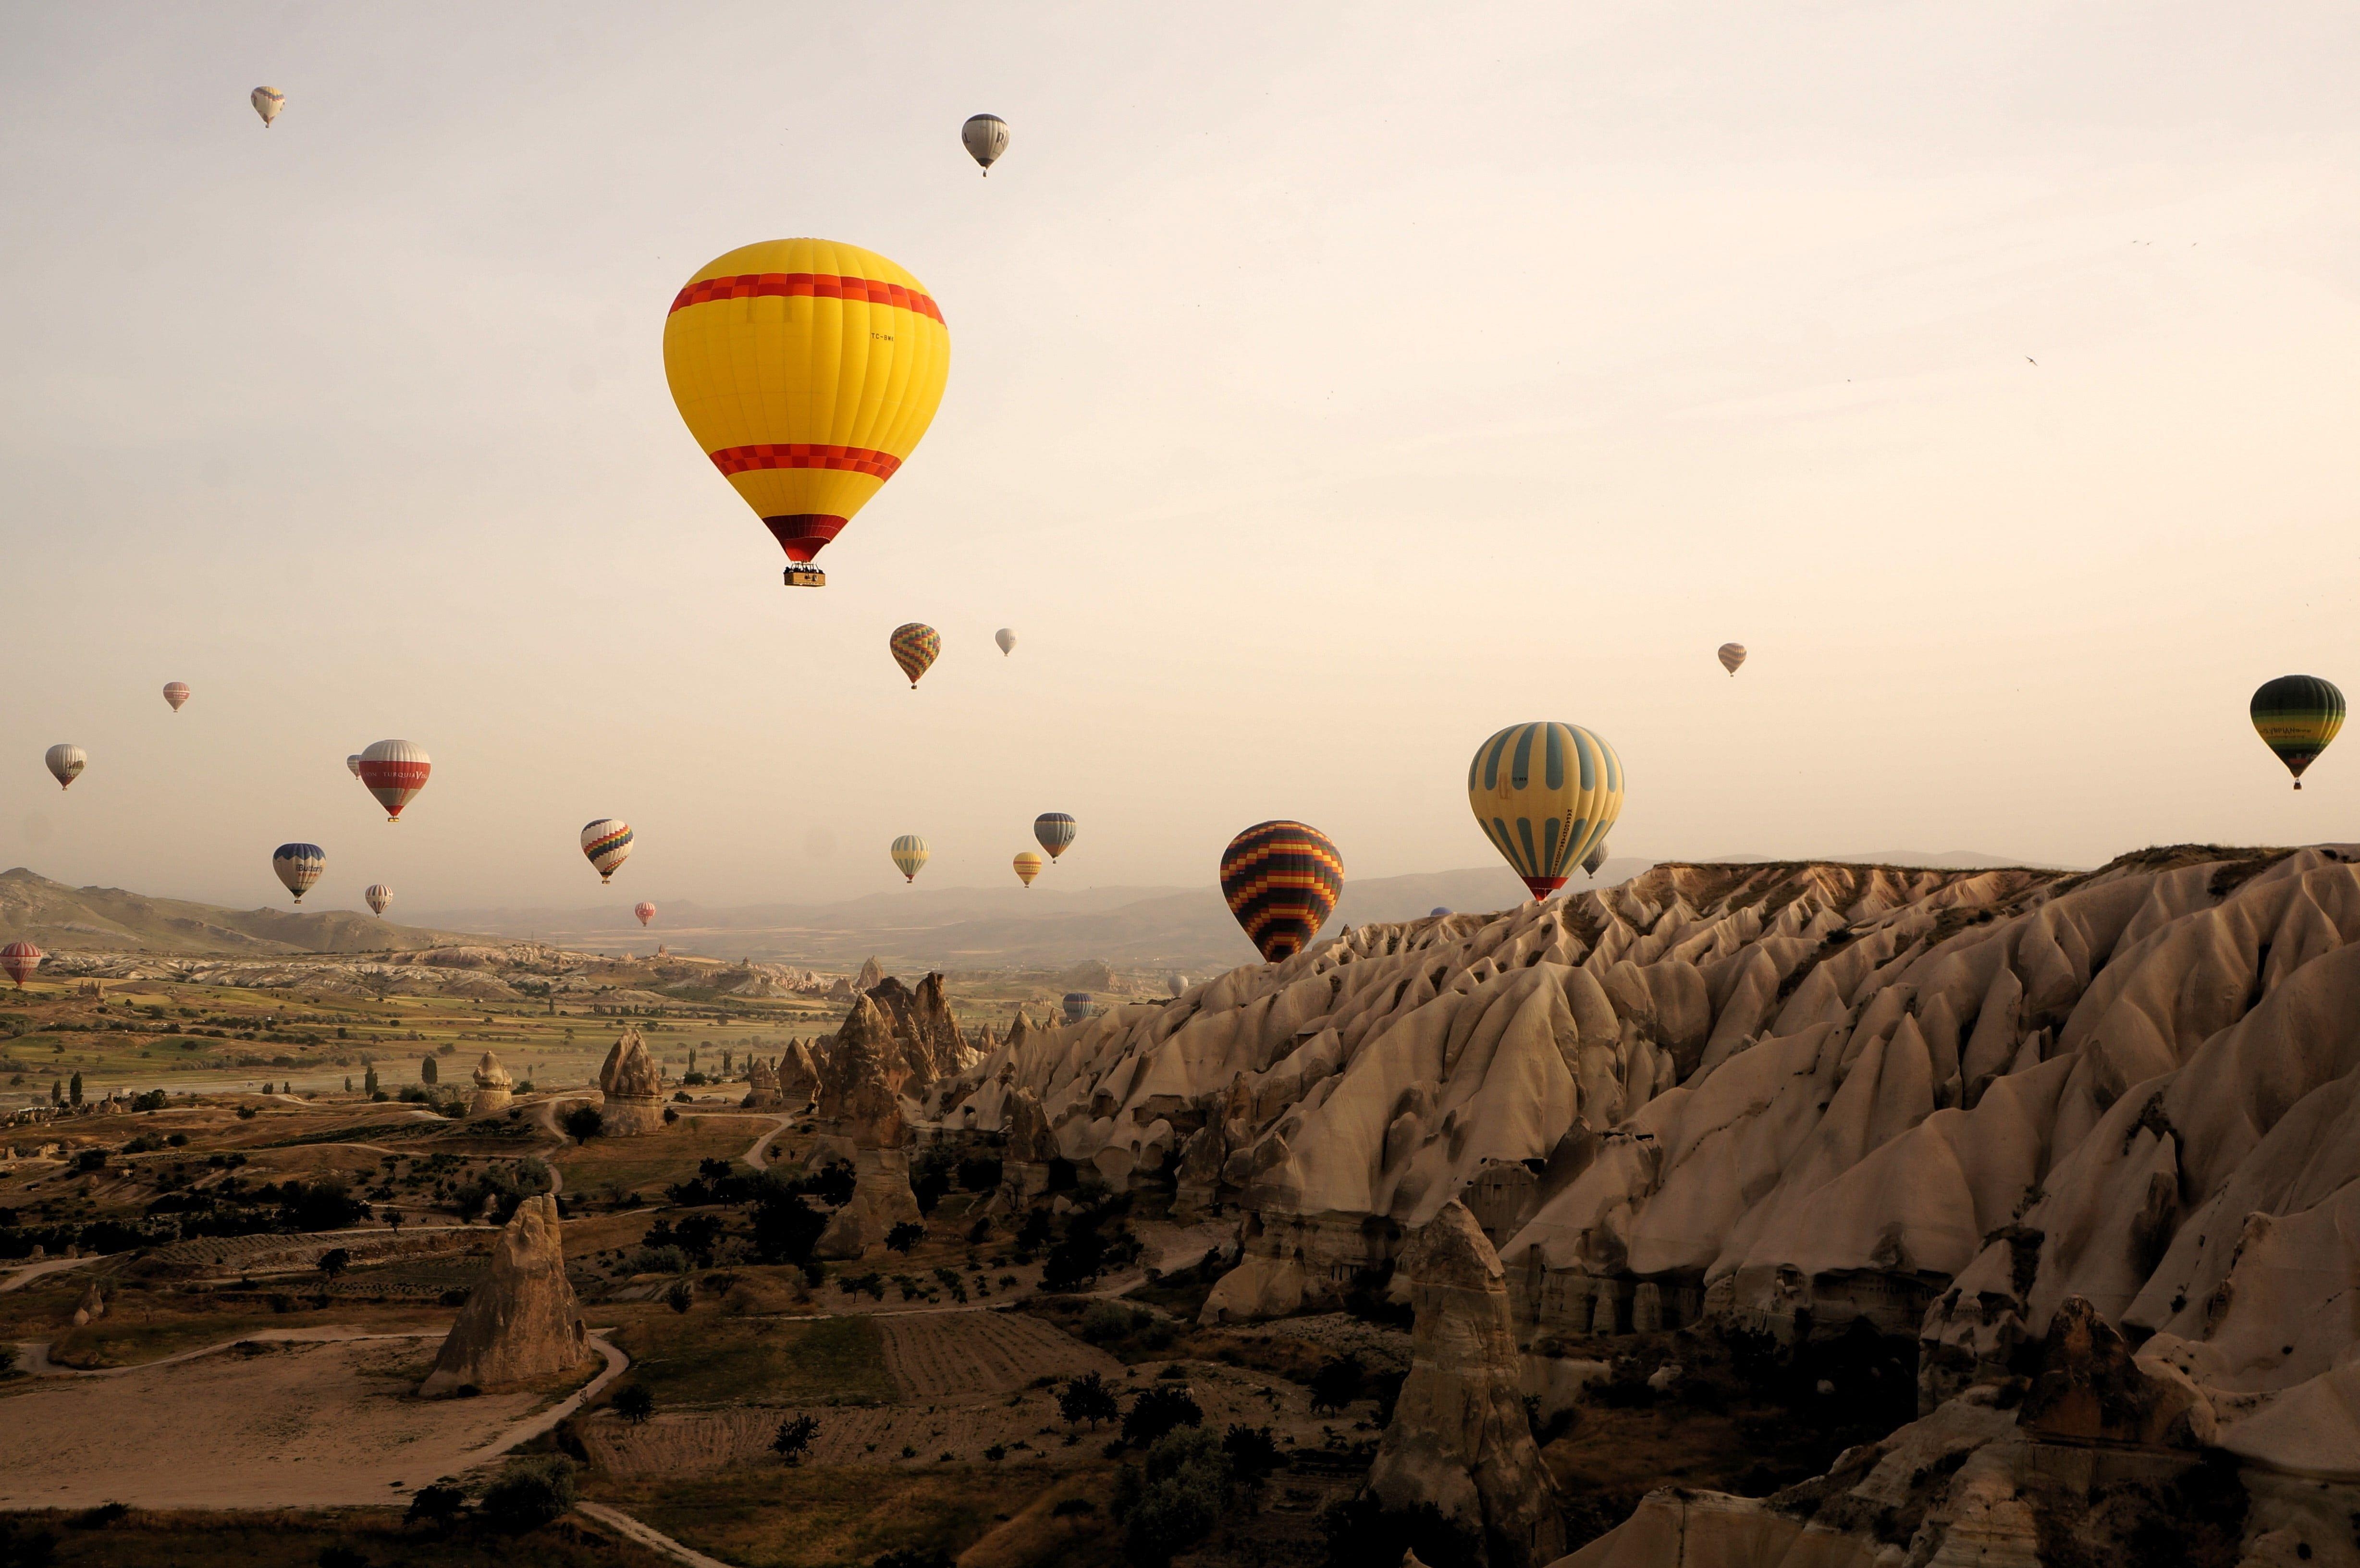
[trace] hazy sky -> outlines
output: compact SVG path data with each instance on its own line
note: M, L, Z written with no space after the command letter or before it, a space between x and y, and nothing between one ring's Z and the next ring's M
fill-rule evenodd
M284 901L267 860L286 838L326 847L325 906L388 879L409 913L464 903L831 898L897 886L887 841L925 833L931 886L995 882L1043 809L1080 818L1061 879L1198 884L1233 831L1272 815L1318 823L1361 876L1486 864L1462 787L1470 752L1502 724L1561 717L1609 737L1630 778L1618 855L1965 847L2084 864L2158 840L2295 842L2360 835L2360 735L2330 752L2298 796L2245 720L2253 686L2295 670L2360 688L2353 523L2360 510L2360 13L2349 5L819 6L50 5L0 8L0 863L243 906ZM901 262L939 299L954 342L949 390L924 444L825 557L826 590L783 589L779 550L684 432L662 379L660 332L679 285L726 248L799 234L859 243ZM393 735L427 747L436 774L399 826L387 826L342 759ZM575 847L585 820L612 813L639 829L637 855L603 892ZM940 627L944 655L913 696L885 649L905 619ZM980 180L957 131L979 109L1007 117L1012 148ZM62 797L40 765L52 741L84 745L91 769ZM268 133L246 102L257 82L288 95ZM1712 658L1732 637L1754 652L1734 681ZM177 717L157 693L173 677L197 691Z

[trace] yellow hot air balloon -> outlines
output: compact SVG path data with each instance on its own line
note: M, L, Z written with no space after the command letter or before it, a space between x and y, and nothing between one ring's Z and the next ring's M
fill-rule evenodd
M1468 784L1470 807L1482 830L1536 898L1545 898L1563 886L1571 869L1603 844L1622 807L1624 778L1616 754L1601 737L1579 726L1548 721L1509 725L1482 743L1470 765Z
M913 882L915 876L930 858L929 847L922 835L905 834L893 839L890 851L890 857L897 868L903 872L906 881Z
M1017 854L1013 858L1013 869L1022 884L1029 887L1043 867L1043 862L1041 855L1029 850Z
M924 434L945 393L950 340L940 311L918 279L885 257L855 246L805 238L759 243L731 251L699 270L675 298L665 325L663 350L668 381L683 419L704 450L786 550L789 585L823 585L825 574L808 564L897 470Z

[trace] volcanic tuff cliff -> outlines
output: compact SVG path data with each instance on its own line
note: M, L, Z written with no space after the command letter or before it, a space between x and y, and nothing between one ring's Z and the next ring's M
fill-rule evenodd
M2360 1119L2340 1114L2360 1090L2360 850L2234 851L2191 846L2129 855L2095 873L1924 871L1830 865L1662 866L1620 887L1508 911L1360 927L1280 964L1240 967L1164 1004L1125 1006L1081 1024L1025 1031L927 1098L946 1130L1018 1131L1115 1182L1170 1184L1181 1204L1235 1214L1244 1249L1207 1305L1208 1319L1269 1314L1384 1279L1407 1234L1460 1198L1501 1251L1521 1334L1666 1327L1707 1317L1788 1334L1837 1329L1856 1317L1924 1337L1927 1405L2000 1369L2075 1294L2134 1332L2162 1331L2196 1382L2224 1390L2279 1389L2344 1371L2360 1317L2317 1310L2360 1271ZM2305 1426L2346 1420L2322 1397Z

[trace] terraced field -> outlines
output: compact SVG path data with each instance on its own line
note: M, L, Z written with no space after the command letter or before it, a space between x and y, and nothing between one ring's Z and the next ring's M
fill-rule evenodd
M1093 1371L1119 1378L1123 1369L1115 1358L1038 1319L1013 1313L964 1312L918 1314L880 1314L874 1319L882 1336L886 1364L905 1400L955 1402L1009 1395L1045 1377L1065 1378Z

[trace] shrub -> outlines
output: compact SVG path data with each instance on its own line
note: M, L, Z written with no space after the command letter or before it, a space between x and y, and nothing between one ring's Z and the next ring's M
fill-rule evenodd
M871 1568L955 1568L955 1560L946 1550L936 1548L906 1547L888 1551L875 1558Z
M1325 1362L1312 1376L1309 1384L1311 1408L1316 1411L1339 1412L1361 1395L1366 1377L1365 1368L1356 1356L1349 1355Z
M1097 1508L1095 1502L1088 1498L1076 1497L1061 1499L1051 1509L1052 1519L1071 1519L1089 1517L1096 1514Z
M784 1464L792 1465L804 1456L818 1430L818 1424L814 1417L805 1414L783 1420L776 1432L770 1446Z
M591 1138L600 1136L603 1131L603 1114L597 1106L583 1105L569 1111L561 1124L565 1133L578 1144L585 1143Z
M1126 1442L1142 1446L1152 1445L1179 1427L1199 1427L1204 1414L1187 1387L1159 1384L1138 1394L1122 1418L1121 1433Z
M84 1530L104 1529L120 1521L127 1516L130 1510L127 1506L118 1501L108 1501L80 1513L71 1521L74 1528Z
M1129 1336L1144 1320L1145 1314L1114 1302L1101 1302L1092 1306L1084 1315L1079 1329L1080 1336L1090 1344L1103 1345L1120 1341Z
M890 1227L885 1238L885 1244L889 1249L905 1254L909 1253L914 1246L925 1238L926 1233L923 1225L909 1222L901 1222Z
M1219 1438L1201 1428L1173 1432L1158 1440L1149 1451L1143 1470L1126 1466L1118 1481L1114 1512L1124 1527L1126 1554L1133 1563L1159 1565L1168 1563L1174 1552L1206 1537L1221 1516L1232 1474Z
M633 1425L644 1424L653 1414L654 1402L651 1393L643 1386L632 1383L618 1390L612 1400L613 1408L621 1419Z
M45 1528L20 1534L17 1520L0 1517L0 1563L32 1568L46 1568L53 1562L57 1545L57 1536Z
M1233 1422L1228 1429L1222 1440L1222 1450L1229 1458L1234 1476L1248 1486L1258 1485L1284 1463L1268 1426L1251 1427Z
M339 1277L350 1266L351 1255L348 1249L344 1247L335 1247L324 1252L318 1260L318 1268L322 1276L331 1280Z
M693 1305L694 1298L693 1289L685 1279L674 1279L663 1297L664 1301L675 1313L685 1314Z
M1117 1398L1099 1373L1094 1371L1067 1382L1058 1392L1057 1401L1061 1416L1070 1424L1087 1423L1093 1431L1103 1421L1115 1420L1120 1412Z
M405 1523L413 1524L424 1523L440 1529L448 1529L453 1525L465 1506L464 1493L457 1486L435 1483L421 1489L413 1497L405 1519Z
M553 1521L573 1508L577 1493L574 1464L563 1455L546 1454L511 1460L484 1493L479 1508L493 1528L504 1533L521 1534Z
M1429 1502L1404 1510L1389 1510L1365 1492L1325 1509L1320 1517L1328 1568L1360 1568L1362 1563L1393 1562L1405 1548L1432 1568L1480 1568L1485 1560L1480 1542Z

